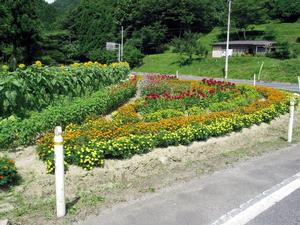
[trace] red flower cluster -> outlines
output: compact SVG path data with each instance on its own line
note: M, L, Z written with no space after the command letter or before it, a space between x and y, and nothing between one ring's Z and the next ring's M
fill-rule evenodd
M228 87L235 86L235 83L231 82L222 81L218 81L211 78L212 79L202 79L202 81L203 83L208 85L211 86L219 86Z

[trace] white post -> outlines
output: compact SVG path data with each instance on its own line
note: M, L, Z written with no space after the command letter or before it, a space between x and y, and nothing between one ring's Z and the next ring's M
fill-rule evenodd
M121 44L118 44L118 62L121 62Z
M256 74L254 74L253 85L256 86Z
M56 194L56 201L57 217L59 218L65 216L66 212L65 198L64 191L64 154L63 145L62 128L59 126L55 128L54 146L55 160L55 174Z
M176 73L176 77L178 80L179 76L179 73L177 69Z
M124 50L124 28L122 25L121 30L121 61L123 61L123 56L124 52L123 54Z
M228 8L229 6L228 11L228 19L227 34L226 52L225 67L225 79L229 78L228 77L228 65L229 51L229 47L230 31L230 27L231 11L231 0L228 0Z
M259 72L258 77L259 82L261 79L261 74L264 64L264 62L262 62Z
M300 94L300 76L298 76L298 80L299 92Z
M290 101L290 109L289 120L288 135L288 143L291 143L292 141L293 130L294 114L294 107L295 103L293 97Z

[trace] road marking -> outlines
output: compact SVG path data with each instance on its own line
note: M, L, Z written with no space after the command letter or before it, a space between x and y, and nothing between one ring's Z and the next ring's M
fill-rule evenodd
M299 173L287 179L281 183L275 186L252 199L241 205L239 208L235 209L224 215L217 220L211 225L244 225L283 199L295 191L300 188L300 173Z

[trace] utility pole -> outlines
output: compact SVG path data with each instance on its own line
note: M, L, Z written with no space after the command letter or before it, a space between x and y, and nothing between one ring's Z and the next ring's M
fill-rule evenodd
M122 25L121 30L121 61L123 61L123 57L124 45L124 28Z
M229 51L229 47L230 31L230 27L231 11L231 0L228 0L228 18L227 35L226 51L225 68L225 79L229 78L228 77L228 65Z

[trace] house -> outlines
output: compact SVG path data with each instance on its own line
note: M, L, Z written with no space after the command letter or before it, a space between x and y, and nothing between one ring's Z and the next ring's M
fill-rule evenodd
M274 50L274 46L277 42L269 41L263 41L247 40L245 41L239 40L237 41L230 41L229 44L229 55L243 55L247 54L254 55L264 55L269 52L273 50ZM217 58L224 57L226 53L226 42L219 42L213 44L212 57Z

